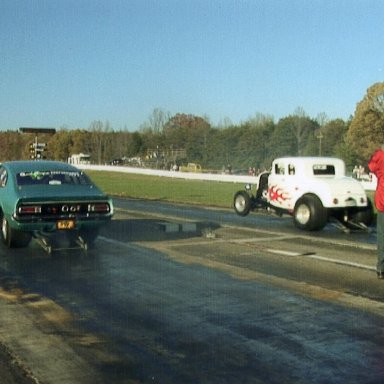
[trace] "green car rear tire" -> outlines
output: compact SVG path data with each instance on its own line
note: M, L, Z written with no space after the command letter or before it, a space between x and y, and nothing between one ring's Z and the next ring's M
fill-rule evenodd
M19 231L10 227L7 219L3 216L1 220L1 235L3 243L9 248L19 248L28 246L31 240L32 236L30 233L26 232Z

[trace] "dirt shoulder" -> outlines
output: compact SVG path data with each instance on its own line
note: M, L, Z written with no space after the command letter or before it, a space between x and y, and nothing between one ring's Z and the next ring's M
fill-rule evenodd
M95 384L99 383L95 369L83 358L77 352L75 344L83 343L84 335L74 333L71 329L72 319L69 313L52 301L39 295L25 293L15 284L10 284L2 279L0 287L0 384L28 384L51 383L70 383Z
M37 382L30 374L22 365L12 353L5 345L0 343L0 375L2 384L36 384Z

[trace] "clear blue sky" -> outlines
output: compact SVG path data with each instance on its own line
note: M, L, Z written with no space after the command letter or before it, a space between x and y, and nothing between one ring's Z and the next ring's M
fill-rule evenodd
M127 129L135 132L156 107L173 114L183 113L207 116L214 126L228 117L234 124L244 121L258 113L272 115L276 120L293 113L299 106L312 118L323 112L330 118L347 118L354 113L356 105L364 96L368 87L384 79L384 1L379 0L9 0L0 0L0 131L22 127L88 128L94 120L108 121L114 130Z

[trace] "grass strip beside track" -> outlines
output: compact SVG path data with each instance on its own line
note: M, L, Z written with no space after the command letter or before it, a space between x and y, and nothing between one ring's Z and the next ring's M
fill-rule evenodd
M169 177L149 176L143 175L101 171L87 171L87 173L96 184L106 193L112 196L158 200L181 203L202 205L216 207L232 208L233 197L236 191L244 189L244 184L210 181L175 179Z
M176 179L169 177L150 176L115 172L97 171L87 171L87 173L92 179L103 191L112 196L157 200L181 203L202 205L206 206L217 207L232 208L234 193L245 188L243 183L235 183L211 181ZM374 192L367 191L368 197L374 202ZM375 205L373 210L376 212Z

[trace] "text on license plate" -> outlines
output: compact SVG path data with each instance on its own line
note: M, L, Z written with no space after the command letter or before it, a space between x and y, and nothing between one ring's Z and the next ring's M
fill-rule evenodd
M59 220L61 221L57 221L56 226L58 230L67 230L74 229L75 227L75 221L73 220Z

